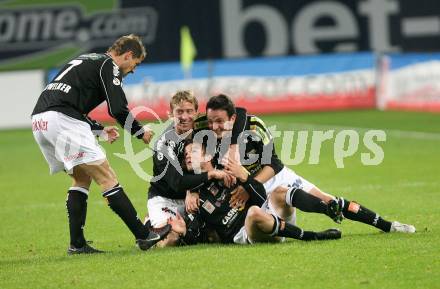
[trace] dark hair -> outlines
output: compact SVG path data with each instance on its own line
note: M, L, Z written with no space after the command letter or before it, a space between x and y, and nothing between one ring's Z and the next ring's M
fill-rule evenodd
M202 150L206 151L206 143L204 138L202 141L202 142L194 140L193 138L189 138L184 140L184 146L182 147L186 148L189 145L194 144L198 144L202 146Z
M227 112L229 118L236 113L235 106L231 99L226 95L222 94L218 94L220 95L213 96L210 98L206 105L206 112L208 109L217 110L223 110Z
M126 35L121 37L116 40L108 50L107 52L115 52L117 56L124 54L126 52L130 51L133 53L133 57L135 58L139 58L144 59L146 55L146 51L144 47L140 37L136 35L132 34L128 35Z

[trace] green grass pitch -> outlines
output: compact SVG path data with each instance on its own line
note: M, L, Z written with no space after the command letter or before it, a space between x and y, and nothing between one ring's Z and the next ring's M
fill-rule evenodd
M336 169L332 140L322 144L319 165L308 164L308 153L304 162L294 167L295 171L324 190L359 202L381 214L384 218L414 224L418 231L415 235L385 234L365 225L345 220L342 225L335 224L326 217L298 212L298 224L306 229L322 229L338 226L343 232L343 239L336 241L307 243L292 240L282 244L262 244L250 246L228 245L200 245L192 247L158 249L142 252L134 247L134 240L122 223L105 204L96 185L92 186L89 202L86 236L96 247L110 252L99 256L67 256L68 232L65 204L66 190L71 181L63 174L49 176L47 166L34 141L30 130L9 130L0 132L0 201L0 288L319 288L440 288L440 115L400 112L354 111L280 115L262 117L268 125L276 125L281 129L319 130L340 129L344 127L356 128L362 137L366 128L383 129L387 134L387 142L381 143L385 158L379 166L363 166L360 154L367 151L361 140L359 151L344 160L345 168ZM113 153L123 153L122 140L112 145L103 144L112 165L140 215L145 216L147 183L136 176L127 162L117 157ZM144 167L151 172L151 160L144 162ZM139 151L143 146L137 141L136 147Z

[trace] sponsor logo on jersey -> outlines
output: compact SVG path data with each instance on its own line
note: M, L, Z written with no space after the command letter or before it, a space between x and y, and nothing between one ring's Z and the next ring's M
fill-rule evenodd
M79 153L75 153L75 154L64 157L64 161L70 161L82 158L87 154L84 152L77 152Z
M239 209L235 208L231 208L231 209L223 219L222 222L222 224L226 225L232 222L237 216Z
M208 189L213 196L216 196L219 191L219 188L215 185L217 184L213 183L208 187Z
M45 121L41 119L32 122L32 130L35 131L47 131L48 125L48 121Z
M221 194L217 199L215 204L217 207L221 207L222 203L225 201L226 197L226 194L224 189Z

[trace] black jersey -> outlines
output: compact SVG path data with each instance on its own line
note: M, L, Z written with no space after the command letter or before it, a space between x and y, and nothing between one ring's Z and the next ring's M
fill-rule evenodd
M177 134L173 125L170 125L162 134L158 139L154 146L153 167L154 178L150 183L148 194L149 199L156 196L160 196L172 199L184 199L187 190L193 191L208 182L208 173L194 174L188 174L183 172L182 165L184 158L184 142L186 135L182 137ZM232 139L232 143L236 143L239 135L244 129L246 121L246 110L243 108L237 108L237 120L233 128ZM187 136L192 138L192 135Z
M265 166L270 166L274 170L276 174L282 170L284 166L278 157L275 151L273 138L269 130L261 119L253 115L246 115L245 131L240 136L237 141L241 152L244 145L244 156L242 156L242 164L253 176ZM215 155L213 159L213 165L222 167L219 162L226 151L223 143L228 143L228 141L218 140ZM207 116L202 116L195 120L195 132L208 129Z
M218 181L211 181L203 186L198 190L200 199L199 215L206 223L210 228L214 229L223 243L232 243L235 236L244 224L248 209L253 205L260 206L263 204L266 199L266 193L262 184L250 177L249 177L247 182L242 184L249 193L251 198L246 203L244 207L238 208L232 208L229 204L231 193L235 188L227 188Z
M184 158L184 144L185 136L180 136L177 134L173 125L170 125L158 139L154 146L153 169L154 178L151 180L148 195L149 199L156 196L160 196L172 199L185 199L186 190L190 189L194 189L208 180L207 173L196 175L189 175L184 178L183 175L182 165Z
M133 121L130 131L132 135L138 133L138 137L142 139L143 133L141 125L132 117L127 107L127 101L122 87L122 76L118 67L107 54L97 54L93 53L79 56L64 66L54 78L45 88L41 94L31 115L33 115L47 111L57 111L79 120L89 123L93 130L102 130L103 126L87 117L88 113L106 100L108 109L109 114L123 127L129 118Z

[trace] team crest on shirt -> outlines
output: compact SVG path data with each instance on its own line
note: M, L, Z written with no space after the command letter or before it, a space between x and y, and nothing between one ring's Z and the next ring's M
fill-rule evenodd
M116 64L113 64L113 75L116 77L118 77L120 73L119 68Z
M221 207L222 203L226 200L226 194L225 190L223 190L219 197L216 199L215 206L217 207Z
M120 85L121 83L119 79L115 77L113 80L113 84L116 85Z
M215 209L215 208L211 202L207 200L203 203L202 207L210 214L212 214L212 213Z

